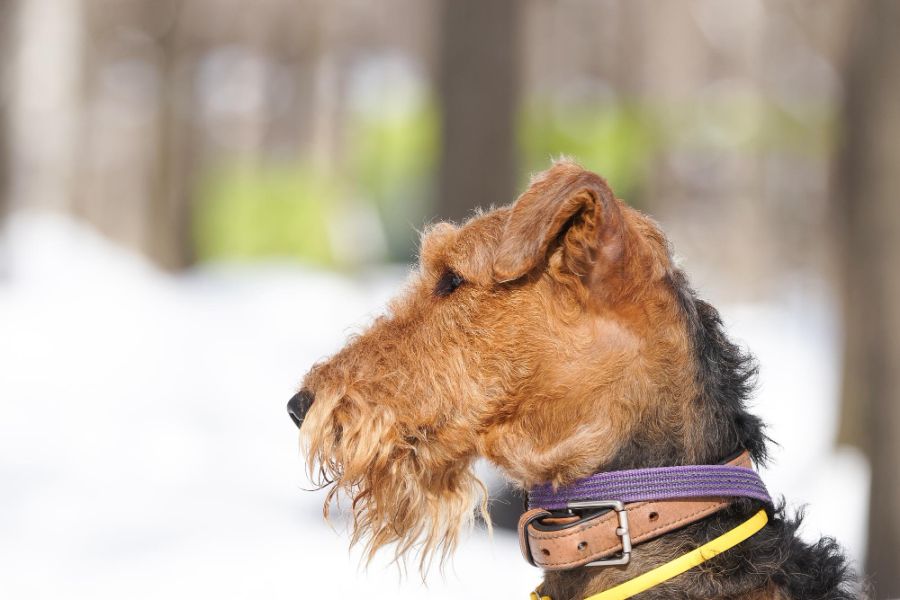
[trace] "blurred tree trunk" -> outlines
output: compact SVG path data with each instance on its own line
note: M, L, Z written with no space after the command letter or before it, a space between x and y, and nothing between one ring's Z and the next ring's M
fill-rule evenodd
M440 18L439 92L442 115L442 141L437 210L439 218L460 221L470 216L475 208L510 203L516 195L517 159L516 129L519 98L520 58L519 39L523 6L518 0L493 0L487 3L476 0L442 0ZM508 488L490 505L492 522L499 527L513 529L522 510L522 499Z
M151 192L145 214L147 227L144 244L147 254L162 267L171 270L183 269L194 262L192 203L194 193L196 169L194 128L195 94L193 79L196 49L185 31L183 0L169 0L149 7L146 17L151 23L158 20L160 11L165 11L169 23L158 35L160 82L157 99L157 134L155 176L151 184Z
M845 372L842 438L864 448L872 465L872 476L866 569L875 586L877 598L900 598L900 571L897 567L900 549L900 371L900 175L900 4L892 0L872 0L860 5L858 26L851 46L846 75L843 144L839 158L836 204L844 240Z
M13 0L0 0L0 227L2 227L7 213L10 208L10 156L7 119L11 91L9 83L9 59L12 49L12 25L14 4Z
M80 64L85 82L81 153L73 210L113 240L135 249L166 270L179 270L193 263L192 209L197 159L195 67L201 46L191 28L202 15L203 4L181 0L162 0L150 3L111 3L100 0L84 1L87 44ZM123 68L152 75L155 83L140 104L119 101L105 83ZM110 106L121 106L121 122L106 118ZM138 139L125 133L131 128L144 134Z
M459 221L470 215L474 207L508 203L514 198L516 186L516 127L519 92L520 64L519 36L523 6L518 0L493 0L487 3L476 0L442 0L439 78L439 87L442 115L442 151L439 177L438 212L441 218Z

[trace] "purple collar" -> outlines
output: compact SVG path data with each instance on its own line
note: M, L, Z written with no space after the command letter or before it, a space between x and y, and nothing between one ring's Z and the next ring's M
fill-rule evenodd
M588 500L617 500L624 503L644 501L704 497L745 497L757 499L771 505L772 501L759 475L751 468L729 464L649 468L598 473L555 490L551 484L541 484L531 489L528 494L529 509L538 507L550 510L566 509L569 502Z

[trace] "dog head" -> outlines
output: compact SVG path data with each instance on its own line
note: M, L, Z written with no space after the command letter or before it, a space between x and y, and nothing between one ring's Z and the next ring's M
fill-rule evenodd
M423 234L418 271L384 316L307 374L295 413L308 454L309 469L353 498L354 542L366 539L370 556L380 547L395 542L398 556L418 547L424 566L432 555L450 553L483 488L470 469L476 456L488 457L522 487L546 481L563 484L610 465L623 465L634 452L654 452L670 460L673 451L689 462L704 416L699 405L697 351L685 302L693 302L672 262L665 237L650 219L618 201L604 179L569 162L559 162L535 179L513 205L479 215L460 227L442 222Z

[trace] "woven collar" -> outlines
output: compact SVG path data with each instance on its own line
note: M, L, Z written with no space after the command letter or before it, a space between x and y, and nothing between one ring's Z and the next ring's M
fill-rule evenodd
M570 502L601 499L606 500L616 500L627 503L641 501L704 497L749 497L771 504L771 498L763 482L753 469L727 464L649 468L598 473L555 490L551 484L538 485L530 490L528 496L529 507L538 507L550 510L565 510Z

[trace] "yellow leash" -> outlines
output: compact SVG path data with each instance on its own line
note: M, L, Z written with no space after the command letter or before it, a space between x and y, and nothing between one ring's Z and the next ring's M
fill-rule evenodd
M762 529L768 521L766 510L761 510L750 519L707 543L673 560L612 588L589 597L584 600L624 600L658 585L687 571L736 546ZM553 600L548 596L539 596L537 592L531 592L531 600Z

